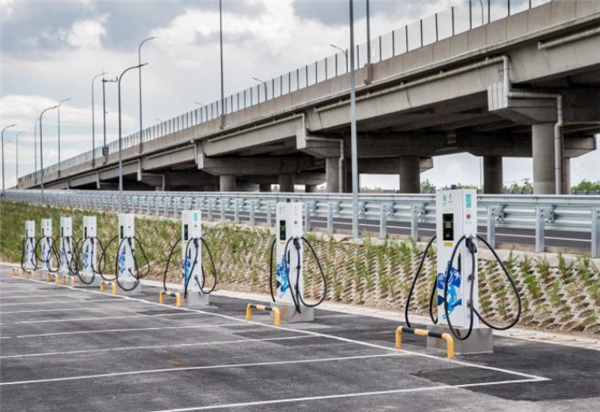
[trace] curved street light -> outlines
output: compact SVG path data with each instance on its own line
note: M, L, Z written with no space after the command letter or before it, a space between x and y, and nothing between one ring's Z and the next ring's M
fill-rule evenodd
M95 158L94 154L95 148L95 117L94 96L94 82L98 77L103 76L107 73L105 71L94 76L91 83L91 87L92 109L92 166L96 165L95 164Z
M16 187L18 190L19 182L19 149L18 141L19 137L25 131L19 131L16 136L15 138L16 154Z
M140 127L139 125L140 137L142 134L143 127L142 114L142 72L141 67L143 66L141 60L141 53L142 47L145 43L158 38L155 36L144 39L139 45L138 50L138 56L139 78L139 121Z
M44 177L43 154L43 134L42 119L44 114L48 111L59 107L56 105L46 109L41 112L39 119L40 144L40 159L41 181L41 189L42 205L46 204L45 203L44 190Z
M119 210L121 214L123 211L123 176L122 153L122 132L121 109L121 82L125 74L131 70L139 69L149 63L144 63L133 66L126 69L122 72L118 79L118 146L119 176Z
M252 79L262 84L263 84L264 88L265 101L269 100L268 99L268 94L267 96L268 91L267 86L267 82L264 81L258 78L254 77L252 77ZM258 96L259 100L259 104L260 102L260 95Z
M61 124L60 109L63 103L64 103L71 100L70 96L69 98L64 99L59 102L57 110L58 112L58 174L60 178L60 174L61 152Z
M349 65L348 58L348 54L347 50L333 44L330 44L330 48L331 47L338 50L343 53L345 57L346 67L346 72L348 72L348 63ZM337 60L336 61L337 63Z
M2 155L2 194L5 190L5 170L4 149L4 132L8 129L16 126L16 124L12 124L7 126L2 129L0 139L1 139Z

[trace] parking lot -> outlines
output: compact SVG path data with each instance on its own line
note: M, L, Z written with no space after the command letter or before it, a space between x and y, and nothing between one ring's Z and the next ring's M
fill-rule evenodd
M2 265L0 271L0 402L2 411L191 411L211 410L274 411L322 410L333 411L398 410L422 411L462 409L500 411L560 411L576 406L579 411L597 411L600 407L600 352L505 338L496 338L496 353L445 360L444 353L425 350L423 339L407 336L404 350L394 350L394 330L399 322L322 310L316 310L316 322L275 327L267 315L256 314L251 323L245 320L246 301L211 295L212 305L202 310L179 309L158 303L158 288L145 286L141 294L112 296L93 289L74 288L12 276L10 266Z

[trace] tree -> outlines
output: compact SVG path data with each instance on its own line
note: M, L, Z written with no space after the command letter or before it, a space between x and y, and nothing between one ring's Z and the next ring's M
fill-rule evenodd
M436 186L427 179L421 183L420 185L421 193L435 193L436 189Z
M594 182L589 181L584 179L580 183L575 186L572 187L572 190L577 191L600 191L600 181Z

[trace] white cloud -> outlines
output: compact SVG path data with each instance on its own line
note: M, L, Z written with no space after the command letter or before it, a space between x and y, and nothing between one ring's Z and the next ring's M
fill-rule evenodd
M106 15L97 21L85 20L75 22L67 36L67 41L71 46L79 48L90 48L97 49L101 47L102 38L107 34L102 24L106 21Z

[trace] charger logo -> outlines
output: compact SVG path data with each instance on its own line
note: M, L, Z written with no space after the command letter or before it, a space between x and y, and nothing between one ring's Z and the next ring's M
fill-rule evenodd
M276 288L279 292L279 299L282 299L285 295L289 288L288 278L288 274L289 268L286 263L285 254L282 258L281 262L277 264L276 271Z
M451 316L455 308L462 306L462 295L461 291L462 277L460 273L455 268L451 267L449 271L450 280L448 286L448 312ZM438 306L444 306L444 290L446 278L446 273L438 273L437 278L438 297L437 302ZM446 320L446 316L442 314L442 320Z

